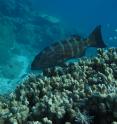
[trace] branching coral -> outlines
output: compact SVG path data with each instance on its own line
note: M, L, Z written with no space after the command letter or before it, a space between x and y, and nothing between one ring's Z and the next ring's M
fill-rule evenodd
M112 48L107 51L103 51L103 50L99 48L97 57L90 59L82 59L77 63L70 64L63 68L56 68L55 70L49 71L49 76L46 71L47 76L45 75L40 75L30 74L23 80L22 84L18 86L14 93L11 94L8 102L5 103L5 109L2 103L1 106L0 104L2 113L0 113L1 119L5 121L5 124L13 122L20 124L28 124L32 123L45 124L63 124L67 123L74 124L91 124L93 123L98 124L104 123L109 124L117 120L117 94L116 96L117 89L117 80L115 75L116 71L116 66L117 48ZM112 55L113 57L110 59L107 58ZM99 68L100 66L104 69Z
M76 116L75 120L76 124L90 124L92 122L93 118L93 117L86 114L86 112L81 113L79 109L77 113L76 111Z

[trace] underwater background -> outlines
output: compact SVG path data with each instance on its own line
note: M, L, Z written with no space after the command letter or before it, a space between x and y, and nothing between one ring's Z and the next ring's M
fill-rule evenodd
M0 0L0 124L116 124L117 118L117 95L116 97L117 89L117 0L53 0ZM89 48L86 50L86 54L83 59L77 60L74 63L60 69L50 70L43 75L41 70L35 71L31 71L31 64L35 56L44 48L55 42L63 40L75 34L77 34L84 38L88 36L97 25L101 25L103 41L108 45L105 50L101 49L93 48Z
M45 47L49 45L53 42L55 42L65 38L73 34L79 34L84 37L88 36L91 31L98 25L102 26L103 39L108 45L108 47L117 47L117 17L116 13L117 9L116 4L117 6L117 0L106 0L108 1L102 0L92 0L88 1L82 0L73 0L75 1L67 0L63 1L59 0L52 0L48 1L46 0L40 1L35 0L31 1L27 0L26 1L18 0L8 0L6 1L0 0L1 4L0 5L0 49L0 57L1 55L0 62L0 93L11 91L17 83L13 84L19 80L27 73L30 72L30 65L32 60L37 53ZM92 51L96 51L95 49L91 48L87 51L87 55L94 55ZM4 91L1 89L5 89Z

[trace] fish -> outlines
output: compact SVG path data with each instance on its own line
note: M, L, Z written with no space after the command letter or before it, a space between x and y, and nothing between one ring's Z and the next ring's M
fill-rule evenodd
M66 39L61 41L57 42L54 43L49 46L45 47L42 51L37 54L31 64L31 70L41 70L57 66L62 66L68 60L74 58L80 58L85 55L86 49L86 48L91 47L100 48L104 48L108 46L104 43L102 36L101 29L101 25L99 25L95 27L95 28L90 34L87 38L82 38L78 35L74 35L69 38Z

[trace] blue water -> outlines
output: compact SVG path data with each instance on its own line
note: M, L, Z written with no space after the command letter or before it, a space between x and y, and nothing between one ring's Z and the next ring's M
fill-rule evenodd
M19 0L8 0L8 2L1 0L0 7L0 64L0 94L3 93L3 94L14 90L14 89L22 78L24 78L26 74L31 73L30 66L32 61L35 56L40 50L54 42L65 38L65 37L75 33L79 34L82 36L88 36L97 25L102 25L102 30L103 38L108 47L117 47L117 0L32 0L30 5L27 1ZM41 14L44 14L49 16L54 17L61 21L57 28L53 23L53 25L47 20L33 20L33 16L28 17L32 11L27 7L31 5L33 9ZM90 48L86 54L91 56L95 53L96 49ZM29 22L27 21L29 18Z
M60 18L64 24L68 26L77 30L82 33L87 34L97 25L101 24L102 26L102 33L103 31L105 41L110 45L108 46L117 46L117 38L116 40L117 32L117 10L117 1L115 0L33 0L33 4L36 9L50 14Z

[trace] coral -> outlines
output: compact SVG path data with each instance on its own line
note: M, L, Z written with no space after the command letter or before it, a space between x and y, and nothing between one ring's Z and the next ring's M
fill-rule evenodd
M93 118L94 117L89 116L84 112L85 113L81 113L79 110L76 114L77 114L75 121L77 124L90 124L92 122Z
M98 49L97 57L89 58L83 58L76 62L67 64L63 67L59 67L51 68L44 70L42 74L37 75L35 74L31 74L27 75L13 93L9 94L4 94L7 96L0 96L0 124L88 124L92 123L99 124L116 124L117 118L117 57L117 48L111 48L106 50L102 49ZM25 73L25 63L19 60L13 60L19 54L21 57L21 53L25 53L19 45L22 45L25 49L34 53L41 48L46 46L46 43L51 43L55 40L65 36L63 28L61 28L59 20L45 14L40 14L31 9L30 3L26 0L9 0L9 2L4 0L0 0L0 50L3 52L0 55L0 64L3 66L0 66L0 74L9 79L12 80L15 78L20 77ZM29 56L27 57L31 58L31 54L27 52ZM31 50L30 46L33 47ZM3 82L1 80L0 84Z
M90 59L84 58L86 59L80 59L80 61L75 63L69 64L61 68L49 69L46 73L37 75L33 74L29 74L22 82L13 93L11 93L7 101L2 99L5 97L2 97L0 106L0 121L4 122L4 124L10 123L27 124L88 124L92 123L99 124L105 124L116 123L117 117L117 94L116 96L117 88L117 79L114 73L116 73L117 59L117 48L111 48L106 51L102 49L98 49L98 53L96 57ZM108 58L111 57L111 59Z

